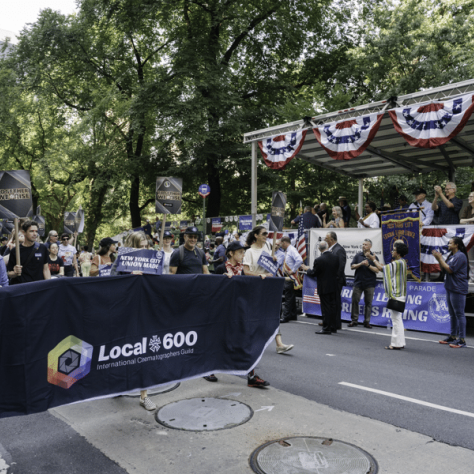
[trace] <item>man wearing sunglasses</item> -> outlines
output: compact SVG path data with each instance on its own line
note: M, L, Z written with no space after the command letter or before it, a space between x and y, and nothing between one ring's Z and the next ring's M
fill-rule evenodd
M196 227L188 227L184 233L184 244L174 251L170 259L170 274L209 274L208 263L204 251L197 247L199 232Z
M74 277L74 268L76 271L76 275L79 276L79 274L76 256L76 250L74 246L69 244L70 235L64 232L61 237L61 245L59 245L58 257L62 259L64 263L64 273L66 277Z
M55 230L51 230L48 235L48 238L47 243L46 241L44 245L49 249L50 245L54 243L58 244L59 246L58 239L58 232Z

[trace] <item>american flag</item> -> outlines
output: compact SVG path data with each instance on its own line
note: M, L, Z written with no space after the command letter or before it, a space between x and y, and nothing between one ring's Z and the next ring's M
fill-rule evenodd
M296 247L304 262L306 259L306 246L305 235L302 216L300 214L300 218L298 228L298 232L297 243Z
M314 288L314 293L311 288L310 290L309 288L309 293L303 295L303 302L309 303L316 304L320 305L320 299L317 290L317 288Z

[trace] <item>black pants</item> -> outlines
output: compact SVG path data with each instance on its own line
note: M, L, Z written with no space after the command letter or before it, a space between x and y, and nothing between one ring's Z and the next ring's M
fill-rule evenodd
M284 286L284 293L285 301L283 306L282 319L297 319L297 310L295 294L294 285L292 281L285 281Z
M337 329L341 329L342 327L341 318L342 306L342 302L341 293L343 286L343 284L338 282L337 284L336 303L336 325Z
M337 330L337 313L336 315L337 307L336 309L337 293L328 293L320 296L321 308L323 319L323 330L332 331Z
M64 275L67 277L73 277L74 275L74 267L71 265L67 266L64 266Z

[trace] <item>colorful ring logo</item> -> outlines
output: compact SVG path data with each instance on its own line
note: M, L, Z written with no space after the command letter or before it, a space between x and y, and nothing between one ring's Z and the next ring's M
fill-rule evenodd
M93 350L93 346L71 335L62 340L54 349L49 352L48 357L48 374L47 378L48 382L63 388L68 389L76 382L87 375L90 371Z

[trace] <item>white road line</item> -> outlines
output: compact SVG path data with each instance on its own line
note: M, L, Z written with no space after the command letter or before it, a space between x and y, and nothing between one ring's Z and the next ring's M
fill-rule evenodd
M350 387L375 393L402 400L425 406L441 410L474 418L474 413L467 412L443 406L419 400L392 393L370 388L344 382L341 382L338 384Z
M335 356L335 354L326 354L326 355L331 357Z
M382 332L382 333L374 331L367 331L349 328L342 328L342 330L347 331L354 332L358 332L366 334L379 335L389 337L391 337L391 331ZM439 340L431 340L420 338L408 336L405 335L405 339L422 341L434 343L439 344ZM301 324L306 324L311 325L318 326L318 323L315 323L303 321L292 321ZM474 349L474 346L466 345L466 348ZM439 335L441 340L442 337L443 339L443 335Z

